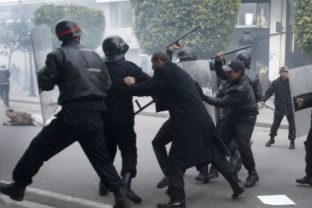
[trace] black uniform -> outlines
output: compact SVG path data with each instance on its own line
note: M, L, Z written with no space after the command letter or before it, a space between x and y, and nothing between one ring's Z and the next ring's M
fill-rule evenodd
M185 199L183 176L184 171L188 168L200 164L206 164L212 161L229 182L234 190L239 189L236 176L233 169L230 164L226 161L225 156L226 149L216 133L215 127L211 118L204 107L200 94L195 83L189 75L175 64L168 62L156 69L152 79L142 83L132 85L129 90L132 94L142 96L152 95L156 97L161 104L158 110L169 109L170 119L161 127L171 131L168 135L176 135L170 138L172 143L168 158L164 161L167 163L165 172L169 175L169 184L168 193L172 201ZM166 156L168 154L161 154ZM167 129L165 126L169 126Z
M274 80L266 91L264 97L263 95L262 101L265 102L274 94L275 98L274 99L274 103L275 107L273 125L272 123L270 135L271 139L272 139L277 135L277 131L284 116L286 116L289 124L289 134L288 136L289 140L295 140L296 136L296 131L294 117L292 107L292 103L290 91L289 80L284 80L280 77L275 80Z
M250 69L245 69L245 71L244 72L247 77L252 88L255 96L256 102L260 102L262 97L263 93L262 87L260 82L259 77L255 72Z
M9 96L10 82L9 77L10 79L10 73L9 69L7 69L3 66L1 66L0 71L0 96L3 101L3 102L6 107L9 107Z
M220 121L218 131L220 136L228 146L234 138L237 145L242 158L243 164L250 174L255 172L255 164L252 151L250 145L250 141L256 121L256 117L258 113L258 109L253 90L250 85L248 79L244 74L238 79L233 81L229 81L225 75L222 68L223 64L221 61L216 59L215 65L217 74L220 79L227 80L222 87L217 98L213 98L207 96L204 98L207 103L214 105L218 107L224 108L224 118Z
M304 144L305 144L306 154L305 161L306 159L306 167L305 172L306 170L306 176L312 179L312 114L311 117L311 126L309 131L308 136ZM305 98L305 102L304 100L306 106L312 106L312 95L309 95L311 96Z
M106 95L106 91L110 88L111 82L104 63L101 59L95 52L83 48L74 41L65 41L61 48L47 55L46 66L38 74L38 79L40 90L52 90L56 84L59 87L60 93L58 101L62 108L61 112L57 114L55 119L47 126L35 137L15 168L13 175L13 179L18 186L25 187L32 183L32 178L39 170L43 163L61 151L75 142L78 141L97 173L112 191L118 190L123 183L119 177L108 155L106 145L103 139L103 130L104 126L103 117L103 113L107 110L104 101Z
M305 159L306 163L306 170L305 168L306 175L310 180L310 185L312 185L312 113L311 116L311 126L306 140L304 143L306 151L306 155ZM302 96L303 100L304 98L304 108L307 108L312 107L312 94L310 93ZM301 96L297 96L300 97L301 97Z
M127 88L123 81L126 76L131 76L135 78L138 83L146 80L150 78L147 74L144 73L140 67L131 62L122 59L115 62L108 62L106 65L112 81L112 86L108 93L108 96L106 102L108 109L105 119L105 137L107 141L108 149L110 157L114 160L117 150L117 144L121 152L122 164L121 176L129 171L134 178L136 174L137 157L136 136L134 129L134 111L133 107L132 96L127 93Z

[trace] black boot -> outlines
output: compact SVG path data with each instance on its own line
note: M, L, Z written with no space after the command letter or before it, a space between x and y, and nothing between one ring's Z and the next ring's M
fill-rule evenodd
M244 190L243 186L235 173L223 172L223 175L230 185L233 191L232 198L233 199L237 199L240 195L244 193L245 190Z
M289 149L295 149L295 144L294 140L291 140L290 143Z
M312 177L304 176L303 178L297 179L296 180L297 183L302 184L312 185Z
M22 201L24 199L25 191L25 187L20 187L18 186L14 183L7 184L3 183L0 183L0 189L3 194L8 196L12 199L16 201Z
M195 180L200 181L204 183L209 183L208 172L208 165L206 165L200 169L198 176L195 177Z
M212 165L210 168L208 175L208 178L209 180L219 177L219 174L216 168Z
M99 185L99 194L100 196L104 196L108 195L108 190L106 186L102 180L100 180Z
M129 199L135 203L137 203L137 204L142 202L142 201L141 197L137 195L134 191L131 190L131 184L132 176L130 172L128 172L123 176L123 180L125 184L125 194L127 197Z
M268 142L266 142L265 146L268 147L270 147L273 143L274 145L275 141L273 137L272 136Z
M159 189L161 189L167 187L169 184L169 177L165 176L162 180L161 178L161 181L159 181L156 187Z
M244 186L247 188L253 187L259 180L259 177L256 171L251 171L253 172L250 172L247 178Z
M172 200L168 203L159 203L157 206L157 208L184 208L186 207L185 200Z
M114 194L115 199L115 203L113 207L114 208L130 208L132 207L130 202L125 195L125 192L123 188L120 188L113 192Z

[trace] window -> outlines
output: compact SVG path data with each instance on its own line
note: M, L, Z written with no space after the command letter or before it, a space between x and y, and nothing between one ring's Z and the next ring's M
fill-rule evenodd
M244 3L242 4L241 4L238 18L238 22L237 26L244 27L256 27L257 19L256 21L257 7L257 3Z
M270 14L270 4L258 4L257 15L257 27L260 28L269 28Z
M133 13L130 2L118 2L114 3L111 3L110 5L110 9L111 27L114 28L125 28L130 27L132 26L133 14Z
M268 3L263 3L259 4L255 3L242 3L240 7L240 9L238 19L237 27L252 27L265 28L269 28L270 16L270 4Z

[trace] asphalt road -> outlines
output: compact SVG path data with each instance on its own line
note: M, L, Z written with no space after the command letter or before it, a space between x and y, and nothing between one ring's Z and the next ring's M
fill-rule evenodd
M297 185L295 179L304 175L304 149L303 142L304 138L299 138L296 142L296 150L288 150L287 130L280 130L276 140L276 144L269 148L263 147L268 138L269 129L265 128L256 128L253 135L253 149L257 167L260 177L260 183L255 187L247 190L240 200L233 201L231 198L232 193L229 186L222 177L212 181L208 184L201 184L194 180L197 173L194 167L186 172L185 179L186 199L188 207L195 208L204 208L208 207L219 208L266 208L270 206L264 204L256 197L260 195L270 195L285 194L296 203L295 207L302 208L312 208L312 186L308 187ZM90 200L106 204L113 204L112 194L106 197L100 197L97 193L99 179L92 168L82 151L79 145L76 143L53 158L44 165L34 179L33 187L58 193ZM138 137L138 174L136 178L133 182L133 189L144 199L143 204L133 206L147 208L154 207L159 202L168 200L164 190L158 190L155 186L158 181L162 178L162 174L154 156L150 142L165 119L155 117L137 116L136 121L136 130ZM2 180L10 181L12 169L27 147L31 140L41 129L40 127L14 127L0 126L0 174ZM37 112L41 109L35 105L23 105L24 109L30 112ZM247 176L246 170L244 168L239 175L243 182ZM120 158L118 157L116 162L116 166L119 171L120 167ZM0 119L1 124L5 119L4 114L1 112ZM22 107L15 103L15 108ZM282 208L287 206L278 206Z

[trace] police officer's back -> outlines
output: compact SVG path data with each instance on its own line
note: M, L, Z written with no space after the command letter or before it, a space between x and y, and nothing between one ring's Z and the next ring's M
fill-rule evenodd
M31 185L33 177L39 170L43 163L51 158L55 155L75 142L78 141L98 175L107 182L105 183L114 194L115 198L115 207L126 208L131 208L131 205L125 197L126 191L122 190L123 183L119 177L107 153L106 145L103 139L103 112L107 111L104 101L106 96L106 92L111 85L109 76L102 60L95 52L86 49L79 45L81 29L74 21L62 20L56 26L56 34L60 41L62 41L62 46L47 56L46 65L38 74L38 79L40 90L52 90L57 84L60 92L58 103L62 106L62 110L57 114L55 119L48 125L35 137L15 168L13 174L14 183L7 185L1 185L1 192L9 196L13 199L19 201L23 200L26 186Z

